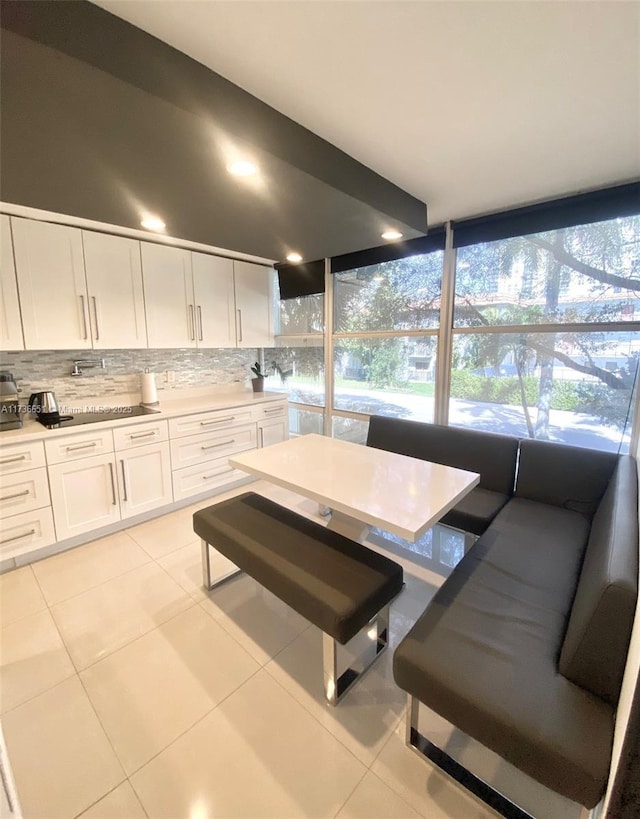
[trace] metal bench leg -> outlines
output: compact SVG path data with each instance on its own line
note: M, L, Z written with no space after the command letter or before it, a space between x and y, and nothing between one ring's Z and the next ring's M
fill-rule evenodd
M420 700L408 694L408 701L406 723L406 743L408 747L422 758L428 760L456 782L506 819L533 819L533 817L483 780L464 767L445 752L431 742L419 732L419 712Z
M210 549L212 547L203 539L201 539L202 571L203 569L203 585L205 589L209 591L213 589L240 573L242 570L236 568L217 578L212 583L211 574Z
M355 663L355 668L350 666L338 676L338 653L339 643L329 635L323 632L323 668L325 696L331 705L336 705L351 687L371 666L380 654L384 651L388 644L389 616L390 605L388 604L375 615L364 628L371 641L371 649Z

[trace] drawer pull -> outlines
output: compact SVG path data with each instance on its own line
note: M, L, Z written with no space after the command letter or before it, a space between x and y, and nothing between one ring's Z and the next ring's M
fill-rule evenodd
M129 436L133 441L133 439L137 439L154 436L157 434L157 430L153 430L148 432L135 434L130 434Z
M268 409L264 409L264 414L279 413L283 412L285 408L281 407L276 407L278 408Z
M110 475L112 494L112 505L117 506L117 501L115 485L113 463L109 462L108 464Z
M235 443L235 439L231 439L215 444L213 444L201 447L202 450L206 450L214 448L218 448L227 445Z
M8 458L7 458L0 460L0 465L5 464L26 460L27 456L23 454L21 455Z
M97 442L96 441L88 443L74 446L67 446L66 449L67 452L78 451L83 449L90 448L97 446Z
M8 538L0 539L0 545L12 542L19 539L36 534L36 529L32 529L27 532L17 535L12 536Z
M127 489L126 478L125 461L122 459L120 460L122 473L123 489L123 501L126 502L128 501L128 494Z
M226 467L228 468L222 469L218 472L211 475L203 475L203 480L208 480L219 476L226 473L235 471L234 467Z
M202 426L206 426L214 424L217 424L229 421L233 421L235 418L235 416L231 416L208 421L201 421L200 424Z
M31 490L28 489L0 498L0 502L24 496L30 494L30 491Z

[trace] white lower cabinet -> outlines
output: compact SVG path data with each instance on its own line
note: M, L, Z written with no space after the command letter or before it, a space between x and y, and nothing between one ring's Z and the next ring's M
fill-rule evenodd
M229 465L227 457L223 457L208 462L204 464L176 470L173 473L173 487L174 499L178 501L195 495L214 490L236 481L247 478L247 474Z
M49 466L52 502L57 539L62 540L73 537L116 522L120 520L120 509L117 492L116 466L113 452Z
M53 544L56 540L53 517L51 507L42 508L8 517L3 516L0 522L0 562Z
M284 441L288 436L288 426L286 417L271 421L263 421L258 423L258 446L262 448L274 444Z
M173 499L169 446L166 442L140 446L116 453L121 518L125 519L171 503Z

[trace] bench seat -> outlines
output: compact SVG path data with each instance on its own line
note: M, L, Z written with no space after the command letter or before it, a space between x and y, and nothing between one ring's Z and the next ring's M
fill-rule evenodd
M335 641L344 645L375 618L403 588L403 571L400 565L380 554L255 493L247 493L195 512L194 529L205 544L210 545Z

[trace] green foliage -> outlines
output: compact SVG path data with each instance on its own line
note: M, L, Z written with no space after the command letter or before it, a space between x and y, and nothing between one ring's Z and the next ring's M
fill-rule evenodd
M260 363L257 360L251 368L250 368L257 378L265 378L269 376L262 371Z

